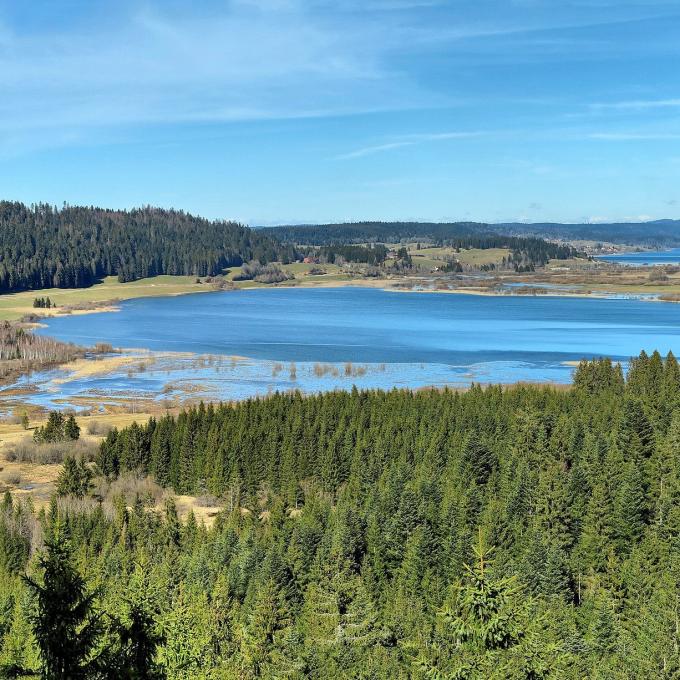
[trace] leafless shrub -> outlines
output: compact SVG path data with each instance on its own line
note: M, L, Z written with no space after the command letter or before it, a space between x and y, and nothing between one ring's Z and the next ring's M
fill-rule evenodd
M648 278L650 282L663 282L668 280L668 277L666 273L662 268L658 267L654 267L650 273Z
M166 497L166 491L156 483L152 477L133 472L126 472L113 481L109 481L104 478L98 478L95 493L106 501L111 501L117 497L123 497L127 505L132 505L137 497L141 498L143 503L148 506L158 505Z
M38 516L34 512L33 500L30 496L25 498L15 495L13 498L12 508L7 508L2 514L2 520L7 527L11 527L11 532L20 534L25 538L30 546L30 556L43 547L42 530Z
M233 277L234 281L253 280L263 283L278 283L284 281L294 279L293 275L283 270L277 264L271 264L263 265L256 261L254 261L243 265L240 272Z
M0 379L17 375L48 366L71 361L85 355L85 350L75 345L61 342L48 337L34 334L19 326L5 321L0 327Z
M111 425L94 420L92 420L87 423L86 430L88 434L98 436L106 436L112 429Z
M6 452L6 459L11 462L16 462L40 464L55 464L62 463L67 454L90 462L94 460L97 452L97 445L83 440L63 442L45 443L37 443L29 438L25 438Z
M117 305L121 302L119 298L113 298L113 299L97 301L86 301L68 304L62 307L62 310L66 312L77 311L86 311L98 309L105 307L109 307Z
M216 496L210 494L202 495L197 497L194 504L198 507L202 507L211 508L220 506L219 500Z
M110 343L101 342L96 344L93 349L96 353L101 354L105 354L112 353L115 351L113 347Z
M233 290L235 286L232 281L227 280L227 279L220 275L220 276L215 277L209 282L207 278L205 283L210 283L214 289L219 290Z
M364 376L367 372L367 366L355 366L350 362L346 362L344 368L344 373L345 377L359 377Z

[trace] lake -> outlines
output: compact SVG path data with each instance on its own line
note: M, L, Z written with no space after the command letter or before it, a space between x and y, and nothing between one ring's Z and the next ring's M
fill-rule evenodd
M116 347L154 351L129 352L132 362L94 376L69 375L69 369L44 372L25 379L19 384L31 390L27 400L49 406L119 399L131 394L140 399L173 399L189 395L194 398L238 399L278 390L299 389L309 392L349 387L384 388L531 381L566 383L572 378L573 362L585 357L609 356L624 361L642 350L680 353L680 305L633 300L531 296L483 296L437 293L400 293L367 288L294 289L277 288L132 300L122 303L120 312L58 317L47 320L47 327L37 332L87 346L108 341Z
M597 256L597 258L608 262L633 266L643 266L673 264L680 264L680 248L670 249L671 250L658 251L632 252L608 255Z

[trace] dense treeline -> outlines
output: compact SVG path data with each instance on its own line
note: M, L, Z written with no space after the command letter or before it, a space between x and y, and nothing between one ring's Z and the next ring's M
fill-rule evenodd
M263 263L275 261L289 262L295 258L294 247L281 245L276 239L232 222L213 222L178 211L148 207L129 211L67 206L60 210L45 204L30 206L15 202L0 202L0 293L31 289L84 287L91 285L104 276L115 275L123 282L160 274L203 276L217 275L226 267L253 260Z
M577 250L568 245L549 242L535 236L520 237L501 234L492 231L487 224L474 223L365 222L352 223L272 227L258 230L287 243L298 245L333 246L364 243L396 243L406 240L418 241L430 240L438 244L461 249L478 248L482 249L505 248L512 250L511 262L516 268L526 272L533 266L546 264L550 259L567 259L578 255Z
M373 242L380 243L395 243L405 240L418 240L431 239L451 243L457 240L464 246L468 239L481 239L477 243L486 244L474 247L497 247L491 244L498 236L487 229L485 224L468 222L445 223L397 222L354 222L331 224L281 226L258 229L259 232L268 233L284 242L302 245L330 245Z
M346 262L361 263L372 265L380 265L387 259L388 249L382 244L372 244L368 246L354 245L338 245L324 246L318 249L318 254L322 261L330 263L335 263L341 260Z
M59 559L85 577L92 602L79 610L86 622L90 606L118 623L113 631L101 630L81 661L95 678L93 663L135 638L158 673L173 678L673 678L680 672L680 370L672 354L665 361L657 353L634 360L627 377L607 359L579 365L571 391L532 386L473 388L466 393L443 391L341 392L309 397L291 393L234 405L204 406L110 433L102 445L97 466L108 476L152 473L160 483L183 493L216 494L225 508L210 531L190 517L183 525L171 500L163 513L145 511L145 497L121 498L113 506L62 500L37 518L23 505L6 501L0 521L0 660L6 668L39 668L46 653L26 632L52 629L32 608L47 596L37 586L49 576L55 549L51 543L38 564L31 555L43 534L50 540L57 522L67 534L71 552ZM60 482L64 490L77 470L73 463ZM25 585L18 576L27 567L36 586ZM68 632L75 646L84 622ZM139 623L132 634L133 611Z

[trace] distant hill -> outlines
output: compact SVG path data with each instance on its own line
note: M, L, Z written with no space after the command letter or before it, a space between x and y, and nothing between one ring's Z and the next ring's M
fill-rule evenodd
M470 222L441 223L425 222L395 222L367 221L358 222L280 226L260 228L259 231L274 236L282 241L302 245L322 245L375 242L385 243L406 240L428 239L450 242L457 240L465 241L475 238L482 242L486 239L497 239L486 224Z
M542 238L533 236L516 236L498 233L485 223L464 222L446 223L422 222L357 222L349 223L285 226L262 228L258 230L287 243L298 246L327 246L343 244L372 243L398 243L402 241L429 241L457 248L506 248L512 252L512 261L520 268L545 265L550 259L567 259L578 254L572 247L548 242Z
M536 236L544 238L556 238L568 240L585 240L600 241L621 244L654 247L680 246L680 220L665 219L655 221L635 223L624 222L600 224L522 223L505 223L486 225L494 233L510 234L518 236Z
M88 207L68 206L58 209L46 204L29 206L16 202L0 201L0 293L53 287L77 288L91 285L104 276L117 275L121 282L162 274L202 276L218 274L226 267L255 259L263 263L274 261L289 261L295 258L295 249L289 245L284 246L273 236L252 230L234 222L211 221L179 211L148 207L127 211Z
M601 241L620 244L650 247L680 246L680 220L664 219L655 221L634 223L626 222L594 224L590 223L556 223L552 222L530 223L431 222L381 222L377 221L283 226L261 228L257 231L268 232L282 241L302 245L327 245L340 243L397 242L404 240L429 239L446 243L475 244L479 247L497 247L493 236L512 237L532 237L548 239Z

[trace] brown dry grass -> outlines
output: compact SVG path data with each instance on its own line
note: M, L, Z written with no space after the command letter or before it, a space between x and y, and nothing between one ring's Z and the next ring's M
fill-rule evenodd
M31 497L36 509L47 507L55 489L55 483L61 468L61 464L41 464L7 460L7 454L30 435L19 423L5 421L0 423L0 494L9 491L18 498ZM157 485L151 477L141 478L128 474L110 484L98 479L96 491L108 502L117 494L124 494L130 506L134 501L135 493L153 500L150 506L154 511L162 512L165 500L172 492ZM127 413L83 416L77 418L81 431L82 444L96 445L111 427L124 428L134 421L143 422L153 415L158 415L158 410L135 414ZM211 527L224 504L217 498L207 504L204 497L180 495L174 496L180 518L184 520L192 510L197 520ZM41 426L45 421L44 417L40 420L31 420L31 427ZM91 430L98 434L89 434Z

